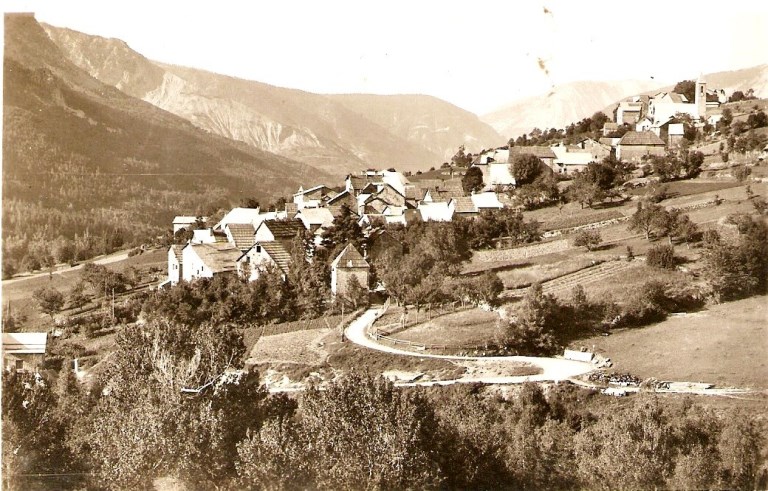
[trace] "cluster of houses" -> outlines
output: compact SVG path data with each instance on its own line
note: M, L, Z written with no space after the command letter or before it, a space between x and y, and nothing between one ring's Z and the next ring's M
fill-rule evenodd
M620 102L617 108L615 121L606 122L602 130L603 137L597 139L585 138L571 145L559 144L551 146L528 146L494 149L482 152L472 163L483 171L484 181L489 186L514 186L514 179L510 173L509 165L517 155L523 153L535 155L556 174L570 174L584 170L589 163L598 162L610 155L627 162L638 162L647 156L664 156L668 148L678 146L684 136L684 124L678 121L682 118L689 118L697 128L707 124L715 125L722 117L721 104L728 100L723 89L708 90L705 81L700 77L695 86L695 100L691 102L682 94L671 92L661 92L654 95L637 95ZM611 136L627 124L633 129L619 137Z
M392 170L368 171L346 177L343 187L335 189L325 185L299 189L282 211L263 212L258 208L234 208L211 226L204 226L205 217L179 216L173 220L174 232L184 229L192 230L191 239L184 245L172 245L168 252L168 278L161 286L224 274L236 274L251 281L255 280L269 267L276 268L286 277L292 258L291 249L297 235L310 233L318 246L321 242L323 233L331 226L345 204L369 235L381 230L377 225L406 224L416 221L450 221L457 216L472 217L487 209L499 209L511 205L509 197L489 184L488 190L466 195L463 190L460 178L411 180L402 173ZM351 245L339 254L332 263L332 291L336 294L342 292L350 275L356 276L362 285L367 285L368 259ZM506 176L505 185L515 185L510 176Z

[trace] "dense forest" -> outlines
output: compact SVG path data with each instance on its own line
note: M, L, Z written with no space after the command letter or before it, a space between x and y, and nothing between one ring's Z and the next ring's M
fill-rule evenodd
M60 488L90 487L108 489L149 488L156 478L173 478L194 489L638 489L764 488L768 484L765 463L765 422L732 408L708 409L689 400L676 401L642 393L623 405L570 385L525 385L506 397L477 385L402 390L381 378L353 371L321 390L310 389L294 398L266 392L256 372L231 372L229 368L240 367L244 350L239 330L205 323L191 327L157 320L146 325L126 328L119 333L117 346L90 387L78 382L66 362L55 379L3 374L3 478L8 489L24 489L36 481ZM45 480L30 474L54 474Z

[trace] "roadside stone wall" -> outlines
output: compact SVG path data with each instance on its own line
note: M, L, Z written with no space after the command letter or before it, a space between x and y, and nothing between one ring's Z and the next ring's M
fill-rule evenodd
M481 262L514 261L532 257L539 256L557 252L561 252L569 248L569 242L565 239L558 240L533 244L506 249L483 250L474 252L476 258Z
M566 235L583 230L587 230L596 229L620 223L629 220L629 217L621 217L587 224L574 227L547 231L541 236L545 238L557 237L562 235Z

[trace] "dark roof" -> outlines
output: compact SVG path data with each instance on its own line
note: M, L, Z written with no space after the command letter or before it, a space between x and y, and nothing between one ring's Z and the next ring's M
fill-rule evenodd
M225 226L229 229L234 243L237 248L244 251L250 248L254 243L254 235L255 229L251 223L244 224L234 223L230 223Z
M236 262L242 252L228 243L223 244L219 243L213 244L200 244L188 245L200 258L205 265L215 273L234 271L236 268Z
M550 147L542 146L518 146L509 148L510 152L508 163L512 163L515 156L526 154L531 154L541 159L544 158L549 158L553 159L557 157L556 156Z
M628 131L619 141L618 145L656 145L665 146L664 141L659 138L656 134L650 131L636 132L638 131Z
M290 219L288 220L265 220L263 223L272 233L276 240L279 239L290 239L296 236L301 231L306 230L301 220L297 219Z
M291 257L289 252L283 244L279 242L260 242L259 244L265 252L270 256L277 266L283 273L288 274Z
M454 213L477 213L478 210L473 201L471 197L467 196L465 197L457 197L453 198L456 203Z
M334 267L349 268L370 268L367 262L356 248L349 243L334 260L332 264Z
M327 203L329 205L331 205L341 200L350 196L350 192L347 190L345 190L340 193L329 199Z

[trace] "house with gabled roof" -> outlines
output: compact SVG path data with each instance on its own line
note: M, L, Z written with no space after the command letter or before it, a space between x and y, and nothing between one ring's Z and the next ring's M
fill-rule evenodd
M289 250L282 242L274 241L272 242L257 242L240 256L236 262L238 274L249 281L255 281L267 268L274 267L280 271L284 280L286 279L289 272L291 260L291 255Z
M554 172L564 174L569 174L586 169L588 164L595 161L594 157L590 152L584 151L578 147L571 147L563 145L556 145L551 148L557 157L554 161Z
M182 251L182 261L184 266L181 278L186 281L191 281L201 278L211 278L216 275L223 274L235 274L236 270L236 262L242 252L229 242L224 243L202 244L187 244Z
M328 200L326 206L330 208L339 207L343 204L347 204L350 209L355 210L357 206L357 201L353 192L349 190L345 190L340 193L336 195Z
M650 131L642 132L628 131L620 140L617 146L616 155L618 159L626 161L639 161L645 156L661 156L665 155L665 142L654 133Z
M501 209L505 207L499 199L499 195L494 192L483 192L481 193L476 193L471 195L470 198L476 208L480 211L492 209Z
M423 201L419 203L418 208L422 221L452 221L455 203L452 201L441 201L439 202Z
M509 148L510 154L508 164L513 164L516 156L527 154L533 155L540 159L544 164L551 168L552 168L554 160L556 156L550 147L546 146L517 146Z
M233 244L242 251L249 249L254 243L254 239L255 227L250 223L228 223L224 229L228 241Z
M2 349L3 367L5 371L28 372L38 372L42 369L47 347L47 333L43 332L9 333L2 333Z
M278 241L290 243L296 236L306 230L301 220L294 218L283 220L264 220L256 229L254 236L254 243L259 242L261 243L273 241Z
M293 203L297 205L298 209L309 208L316 208L323 205L326 201L336 195L335 191L327 186L323 185L318 185L305 190L302 186L299 188L298 192L293 195Z
M358 250L352 244L348 244L336 257L331 264L331 290L334 295L345 295L347 292L347 286L351 277L356 278L359 284L367 290L369 286L370 265Z
M322 208L305 208L297 212L294 218L300 220L306 229L314 233L318 231L318 229L326 229L333 226L334 216L330 208L324 207Z

